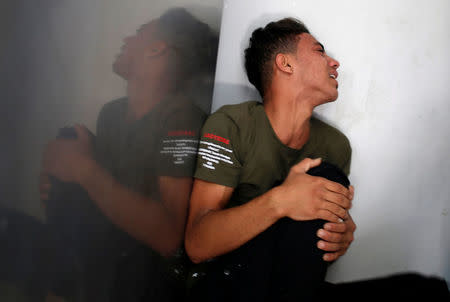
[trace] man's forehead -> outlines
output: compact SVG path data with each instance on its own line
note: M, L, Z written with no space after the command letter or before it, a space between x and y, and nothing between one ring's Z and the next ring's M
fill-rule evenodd
M303 47L308 45L313 46L318 45L325 49L322 43L321 43L312 35L308 33L303 33L299 35L300 38L298 43L299 43L298 45Z
M298 40L302 41L302 40L306 43L311 44L315 44L319 43L320 44L314 36L308 33L303 33L299 35L300 39Z
M139 32L143 31L148 32L154 32L156 29L158 21L158 19L155 19L141 25L138 29Z
M158 20L159 19L156 19L152 20L147 23L143 24L137 29L137 33L146 40L150 40L148 41L155 39L155 33L157 32Z

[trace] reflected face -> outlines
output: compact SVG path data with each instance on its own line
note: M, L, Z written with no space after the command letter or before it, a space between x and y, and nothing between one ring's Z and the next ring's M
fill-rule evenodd
M302 86L303 90L309 93L320 101L320 103L333 101L337 99L338 95L338 82L337 82L339 62L327 55L322 44L317 41L312 35L305 33L300 35L300 39L297 45L296 57L294 70L299 84Z
M154 20L141 26L134 35L128 36L124 39L124 44L121 48L121 53L117 57L113 65L113 71L120 76L127 80L132 76L141 71L144 67L148 68L145 63L146 59L145 55L151 42L154 41L155 37L157 21Z

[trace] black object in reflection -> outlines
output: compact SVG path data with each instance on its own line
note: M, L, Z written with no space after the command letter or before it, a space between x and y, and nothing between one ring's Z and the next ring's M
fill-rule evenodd
M71 254L80 254L82 246L91 241L102 238L95 238L95 236L102 235L95 232L109 228L110 223L93 203L86 192L79 184L62 182L55 177L50 176L51 182L51 189L49 193L49 198L46 202L46 210L47 224L55 227L55 232L60 233L58 237L73 246L74 250L67 252ZM75 129L70 127L60 128L57 139L76 139L77 135Z
M66 249L67 253L67 259L73 259L67 263L76 263L82 261L79 257L84 257L87 251L82 251L83 247L89 246L90 241L94 242L102 237L94 238L97 236L101 236L100 232L107 229L110 224L90 199L86 191L79 184L62 182L55 177L50 176L51 184L51 189L49 193L49 198L46 202L46 210L47 224L54 229L55 236L67 244L70 249ZM77 135L75 129L70 127L66 127L59 130L58 139L76 139Z
M0 206L0 286L5 282L7 284L13 284L22 290L24 295L35 301L40 301L44 296L43 288L47 286L47 273L46 261L42 260L47 258L47 247L46 226L33 216L28 215L16 210L7 208ZM4 298L1 291L4 287L0 287L0 298Z
M50 290L58 296L69 297L80 296L79 290L84 291L86 286L89 271L96 270L92 266L98 257L103 245L107 245L108 234L113 231L114 227L90 199L86 191L79 184L63 182L50 175L51 187L48 201L46 201L46 214L52 253L50 265L52 274L49 281ZM60 128L57 139L77 139L76 129L70 127ZM102 257L111 257L113 251L106 254ZM99 282L98 291L102 290Z

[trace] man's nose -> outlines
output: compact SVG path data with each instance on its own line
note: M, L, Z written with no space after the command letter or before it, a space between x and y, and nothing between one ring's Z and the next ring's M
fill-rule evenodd
M129 41L134 37L132 36L126 36L123 40L125 44L128 43L129 43Z
M329 58L329 65L335 69L339 68L340 64L339 61L338 61L335 59L331 57L327 57Z

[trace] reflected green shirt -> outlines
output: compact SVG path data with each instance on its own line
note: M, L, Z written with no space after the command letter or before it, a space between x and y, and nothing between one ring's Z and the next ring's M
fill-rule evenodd
M139 120L131 122L126 121L126 117L128 101L124 98L109 102L102 108L97 121L96 154L97 161L119 182L138 192L156 200L160 200L158 181L158 176L192 177L194 171L197 151L199 132L206 116L199 108L187 101L173 97L165 100L156 105L152 110Z

